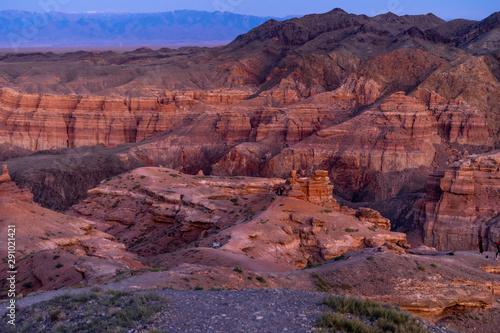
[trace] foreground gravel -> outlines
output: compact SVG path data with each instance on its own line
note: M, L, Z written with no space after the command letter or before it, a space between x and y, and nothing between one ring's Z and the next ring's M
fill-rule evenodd
M171 299L171 307L166 311L157 314L151 325L140 327L130 332L139 332L146 329L156 328L164 332L198 332L202 333L251 332L267 333L282 332L313 332L316 321L326 307L321 304L325 294L316 292L277 289L269 290L212 291L184 291L164 290L156 292Z
M256 290L249 289L245 290L208 291L182 290L159 290L137 291L139 293L150 293L165 296L168 300L168 306L166 310L157 313L145 324L130 330L128 333L173 332L196 333L237 333L241 332L250 333L254 332L265 333L291 332L296 333L325 332L315 326L317 318L322 315L324 311L332 311L328 307L322 304L323 298L328 294L318 292L282 289L262 289ZM47 292L19 300L19 308L24 309L34 306L43 308L43 302L58 296L65 295L69 296L87 292L94 288L82 288ZM428 330L433 333L442 333L451 331L425 323ZM2 304L0 312L4 312L5 304ZM37 333L36 329L29 333Z

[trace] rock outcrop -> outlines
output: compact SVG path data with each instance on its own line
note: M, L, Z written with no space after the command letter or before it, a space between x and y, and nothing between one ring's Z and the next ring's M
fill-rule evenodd
M11 181L11 178L8 172L7 165L3 165L2 175L0 175L0 199L14 199L30 203L33 203L33 194L29 190L25 189L20 189L15 183Z
M167 252L172 259L177 250L189 248L214 248L231 255L252 257L262 262L268 262L288 269L299 268L335 257L356 249L380 246L387 242L402 245L406 243L406 235L389 232L383 222L390 225L388 221L372 210L370 215L361 212L360 219L355 218L356 211L338 207L330 192L332 188L325 171L318 171L312 177L299 177L295 172L287 182L281 179L238 177L191 176L170 169L152 168L141 168L119 177L104 182L98 187L89 191L89 198L73 208L76 214L96 221L100 229L119 237L126 244L128 249L142 256L153 258Z
M454 250L477 250L480 239L485 250L494 250L494 244L500 240L500 155L499 151L480 155L472 155L453 163L452 167L443 174L436 174L429 177L427 197L417 204L417 223L423 227L425 235L425 244L439 249Z
M287 179L284 189L281 187L277 188L278 193L284 192L287 196L296 198L306 200L312 203L331 208L339 211L340 207L336 201L332 198L332 193L334 185L329 182L328 171L322 170L316 170L313 176L305 177L301 177L295 170L291 172L291 177Z
M0 183L9 183L11 180L11 178L8 172L8 168L7 165L3 165L2 168L2 174L0 176Z

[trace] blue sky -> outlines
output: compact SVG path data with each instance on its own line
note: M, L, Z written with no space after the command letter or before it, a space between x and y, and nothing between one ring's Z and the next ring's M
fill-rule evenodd
M408 14L425 14L431 12L442 18L447 20L455 18L482 19L496 11L500 11L500 0L480 0L476 1L468 0L183 0L68 0L18 0L16 1L0 1L0 10L15 9L33 11L89 12L94 11L129 12L154 12L171 11L181 9L190 9L208 11L214 11L218 10L251 15L280 17L290 15L300 15L326 12L334 8L339 7L351 13L364 14L371 16L390 11L399 15Z

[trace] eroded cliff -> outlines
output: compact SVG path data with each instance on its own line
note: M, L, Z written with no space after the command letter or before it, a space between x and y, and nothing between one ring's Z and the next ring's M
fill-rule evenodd
M488 154L478 155L472 155L454 162L450 169L442 173L429 176L427 194L426 198L421 200L416 206L419 213L417 217L417 223L423 227L425 235L425 244L444 250L478 250L480 240L484 250L494 250L496 242L500 241L500 153L496 151Z

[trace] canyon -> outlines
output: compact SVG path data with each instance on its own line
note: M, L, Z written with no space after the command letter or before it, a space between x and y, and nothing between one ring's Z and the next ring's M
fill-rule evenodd
M391 232L389 220L370 208L353 209L337 204L330 191L332 186L324 170L306 177L293 172L288 179L221 176L187 175L168 168L143 167L102 182L99 186L89 191L89 197L64 214L46 209L34 203L29 196L15 196L17 186L11 180L9 190L1 186L0 206L6 223L16 225L17 242L22 245L17 265L20 292L24 294L67 287L108 286L116 285L129 290L212 288L215 282L218 288L285 288L328 291L395 304L433 321L439 320L457 306L472 309L494 309L500 288L500 276L494 273L496 267L475 254L456 251L456 258L450 258L443 252L424 246L411 248L404 233ZM417 290L421 297L413 297Z
M13 53L0 55L0 159L5 171L0 177L0 220L18 224L20 237L31 245L22 251L23 293L52 289L56 286L93 286L122 279L141 288L213 288L215 281L223 288L271 288L317 289L389 302L435 321L460 308L496 311L500 289L497 265L488 260L500 238L500 42L500 12L479 21L456 20L447 22L431 14L398 16L391 13L370 17L337 10L283 21L270 20L224 46L215 48L139 49L129 52ZM59 263L57 278L36 268ZM249 278L262 275L268 283L264 284ZM480 245L486 254L476 255ZM37 219L37 229L28 227ZM55 233L65 225L62 236Z

